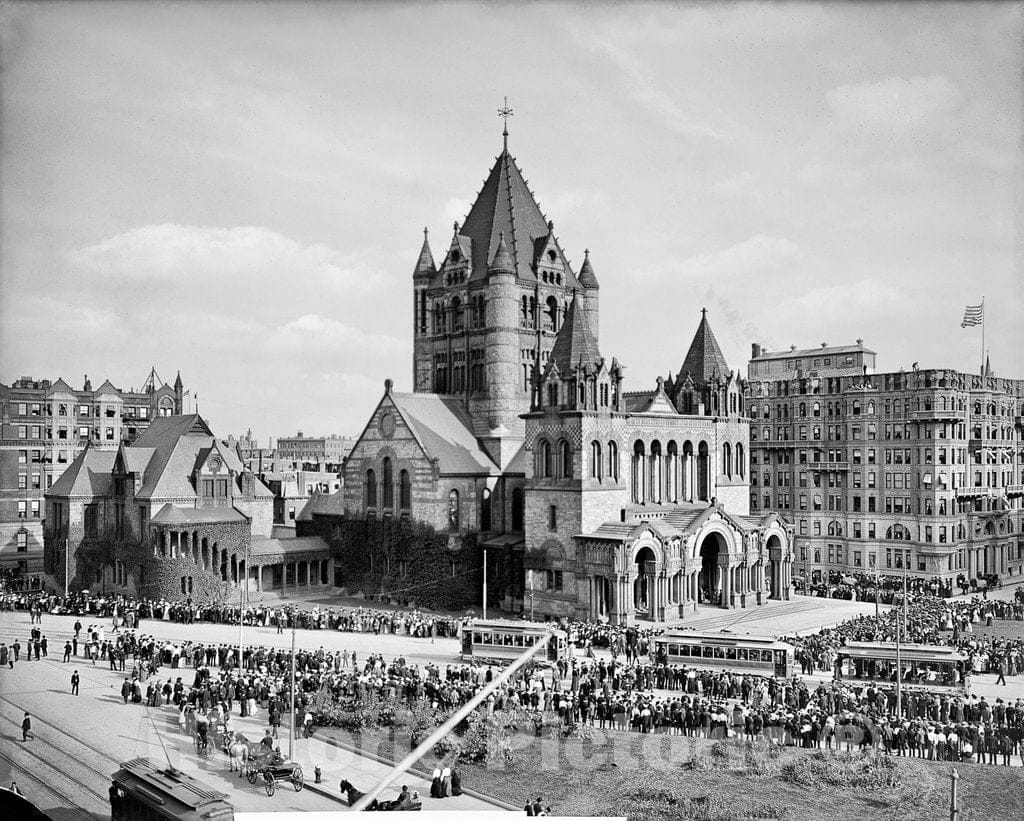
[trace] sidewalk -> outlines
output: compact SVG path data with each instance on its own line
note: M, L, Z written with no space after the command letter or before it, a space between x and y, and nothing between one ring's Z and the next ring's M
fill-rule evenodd
M346 779L358 789L368 791L394 767L376 758L370 750L359 753L315 736L309 739L302 738L297 727L292 759L303 767L305 787L332 798L347 806L347 800L341 796L339 786L341 779ZM425 810L480 812L509 809L505 804L466 793L460 796L437 799L430 797L430 780L409 771L381 796L386 799L394 798L403 784L418 792ZM258 718L241 718L233 714L231 720L232 730L243 732L249 741L255 743L262 738L267 727L264 713ZM282 728L277 741L284 756L288 754L287 728ZM314 771L317 764L322 768L322 784L314 784Z

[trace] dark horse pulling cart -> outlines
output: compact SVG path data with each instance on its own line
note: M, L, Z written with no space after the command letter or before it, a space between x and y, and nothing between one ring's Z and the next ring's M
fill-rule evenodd
M277 750L269 751L265 753L251 751L245 765L245 774L251 785L255 785L261 780L268 796L274 795L278 781L290 781L295 791L302 791L304 780L302 767L296 763L286 762Z
M398 794L393 800L386 800L374 799L369 805L366 811L421 811L422 803L417 793L406 791ZM346 795L350 807L366 794L357 789L348 781L343 779L340 783L340 791Z

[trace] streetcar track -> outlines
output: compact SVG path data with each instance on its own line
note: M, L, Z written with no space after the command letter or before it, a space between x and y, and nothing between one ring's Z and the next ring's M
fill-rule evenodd
M57 782L65 781L70 782L88 794L95 797L101 806L106 806L109 797L102 794L88 784L60 769L53 763L26 745L20 748L23 752L60 776ZM0 751L0 757L9 762L13 770L24 773L37 782L63 802L76 809L91 820L99 817L82 807L66 793L59 791L49 782L31 772L5 752ZM109 781L109 776L104 776L104 781ZM86 764L87 769L93 769Z

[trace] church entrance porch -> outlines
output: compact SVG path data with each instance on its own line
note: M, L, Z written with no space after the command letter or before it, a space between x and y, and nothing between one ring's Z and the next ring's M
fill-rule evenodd
M644 547L637 552L635 559L635 578L633 584L633 608L637 617L652 620L656 619L655 602L656 568L656 558L652 548Z
M728 570L728 551L721 534L711 533L706 536L699 549L700 565L698 580L698 603L709 604L715 606L727 606L727 593L723 589Z

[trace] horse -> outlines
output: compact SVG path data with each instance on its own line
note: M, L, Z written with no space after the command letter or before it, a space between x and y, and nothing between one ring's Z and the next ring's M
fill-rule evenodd
M225 750L229 758L229 772L234 771L236 768L242 776L244 774L245 766L249 756L249 747L244 741L236 741L231 744Z
M361 798L365 795L365 793L356 789L347 779L342 779L340 783L340 791L346 795L349 806L353 805Z

